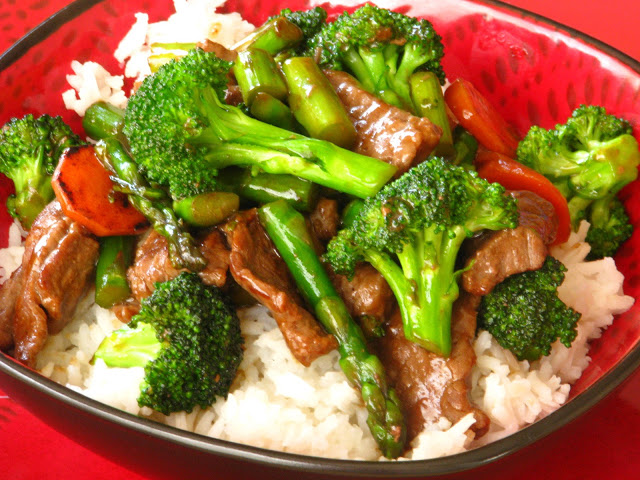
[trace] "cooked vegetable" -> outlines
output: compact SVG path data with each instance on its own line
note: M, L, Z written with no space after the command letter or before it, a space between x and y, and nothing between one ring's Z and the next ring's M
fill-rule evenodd
M461 243L469 236L484 229L496 230L516 227L518 219L516 203L499 184L491 184L471 170L453 165L436 156L420 164L367 200L351 225L341 231L329 242L325 256L336 272L352 276L357 261L368 261L384 276L396 297L401 311L406 338L440 355L448 356L451 350L451 308L459 293L457 278L456 261Z
M296 47L303 39L304 33L297 25L281 14L270 19L246 37L232 47L232 49L240 52L250 49L262 49L273 55L278 53L285 49Z
M541 174L530 168L497 152L482 151L476 156L475 163L479 176L491 182L498 182L508 189L513 190L526 190L531 191L550 202L553 206L558 220L558 227L555 240L551 243L554 245L566 242L571 231L570 214L566 199L554 184Z
M259 210L259 218L291 272L300 290L327 331L335 336L338 341L340 356L340 366L351 383L361 390L362 397L369 414L367 423L383 454L388 458L396 458L403 452L406 435L406 430L400 404L394 390L387 386L384 369L379 359L368 351L366 340L362 331L350 316L341 298L335 289L316 253L303 216L282 200L262 206Z
M448 117L440 80L435 73L426 71L421 71L415 73L409 77L409 82L412 101L418 116L428 118L431 122L439 127L442 131L438 145L434 152L437 155L449 155L453 153L453 140L452 133Z
M312 210L316 203L319 193L318 185L306 180L290 175L283 175L263 173L253 174L250 169L243 169L236 167L231 167L221 170L218 179L218 186L220 190L235 193L245 200L259 204L269 203L280 199L284 199L298 210L307 212Z
M124 123L124 110L109 103L103 101L99 101L88 107L82 120L83 127L88 136L95 140L117 136L121 134Z
M284 61L281 66L289 88L288 102L292 112L299 123L304 127L311 137L325 140L344 148L352 148L356 139L356 131L336 93L326 77L312 58L306 57L293 57Z
M565 124L557 125L552 131L535 126L531 128L518 147L518 161L541 173L551 180L567 199L572 223L575 229L583 218L591 223L594 230L587 240L593 243L593 255L599 257L612 255L631 233L632 229L619 202L614 201L614 197L623 187L637 178L640 155L637 142L631 133L631 126L627 121L606 113L604 108L596 106L581 106L575 110Z
M328 142L310 138L261 122L245 115L239 108L222 104L230 64L209 53L196 49L180 60L165 65L154 75L148 76L127 105L124 131L131 145L134 160L144 171L149 180L169 187L173 197L178 198L215 190L218 169L233 165L248 166L270 173L288 173L352 195L365 197L375 193L395 174L395 168L381 161L342 149Z
M288 94L287 85L272 56L264 50L252 48L244 51L239 52L233 65L233 72L243 97L243 101L246 105L251 106L256 95L260 92L266 93L281 101L286 99Z
M513 275L499 284L487 295L483 297L478 313L478 326L490 332L501 346L511 351L520 360L533 361L549 354L553 343L559 339L565 346L570 347L577 334L576 325L581 315L558 299L557 288L563 283L566 267L560 262L549 255L541 269Z
M347 71L356 77L365 89L391 104L415 112L411 96L409 80L413 72L426 70L432 72L444 83L444 73L440 64L443 53L441 39L430 22L424 19L418 19L368 4L350 13L343 13L335 21L325 24L319 32L308 40L304 55L317 59L320 67Z
M450 161L455 165L464 166L468 168L475 168L473 164L475 158L478 151L478 140L465 129L462 126L458 125L453 129L453 143L454 153Z
M100 238L100 255L96 266L95 303L104 308L110 308L119 303L123 302L131 296L131 292L126 275L127 269L132 262L136 237L132 236L109 236Z
M445 90L444 97L447 104L460 124L473 135L482 146L491 151L499 152L511 158L515 158L518 145L519 137L513 128L509 125L495 108L471 83L459 77Z
M167 415L179 411L191 412L195 406L206 407L214 403L217 397L226 397L241 360L243 342L237 316L225 295L216 287L204 285L196 274L182 273L177 278L157 285L152 295L143 300L140 313L133 317L128 325L115 331L103 340L95 354L95 358L101 359L110 367L144 367L145 373L137 403L141 406L147 406Z
M206 261L195 244L191 236L184 227L183 223L176 215L173 209L171 200L163 190L150 187L138 170L124 146L115 137L100 141L95 147L102 163L115 175L111 178L117 182L121 190L126 193L132 205L146 217L156 231L166 238L172 263L177 268L187 268L192 271L199 271L206 265Z
M239 210L239 199L238 195L228 192L210 192L190 197L173 202L173 209L180 218L184 220L187 224L199 227L207 227L216 225Z
M83 225L93 233L98 236L131 235L144 231L148 226L147 219L134 206L130 204L127 195L120 192L114 191L114 186L109 173L98 159L93 146L88 145L67 149L62 155L51 180L53 189L65 215Z
M258 92L254 98L249 111L250 114L257 119L290 131L300 131L299 127L288 105L268 94L263 92Z
M53 117L45 114L38 118L30 114L22 118L13 118L0 129L0 172L12 180L16 191L7 200L7 207L10 214L19 220L24 228L28 229L42 209L55 197L51 185L51 178L63 151L69 147L85 144L64 122L61 117Z

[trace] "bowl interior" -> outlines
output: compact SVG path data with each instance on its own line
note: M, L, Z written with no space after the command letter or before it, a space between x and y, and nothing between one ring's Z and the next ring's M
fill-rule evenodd
M523 134L534 124L550 127L565 120L580 103L593 103L605 106L609 112L629 119L634 124L634 133L640 140L640 65L622 54L546 21L499 4L486 4L465 0L441 0L437 2L415 2L398 7L400 11L429 18L443 38L445 46L444 68L450 81L460 76L468 79L492 101L507 119ZM76 113L65 110L60 93L67 89L66 77L72 60L94 60L114 74L121 72L121 67L112 56L115 47L134 21L134 12L147 11L152 22L164 18L172 12L172 2L145 0L81 0L62 20L61 25L51 33L46 28L33 32L28 42L20 42L0 59L0 125L16 115L49 113L61 115L78 133L83 131ZM640 307L639 302L591 345L592 362L572 390L573 401L524 435L488 448L484 458L495 458L521 445L529 443L570 420L613 388L622 379L612 380L612 376L626 375L640 363L640 323L635 321ZM223 10L241 12L248 21L258 24L284 7L295 9L309 8L305 0L267 0L256 5L248 0L229 0ZM640 259L640 234L637 230L616 257L617 266L625 275L624 293L640 299L640 274L637 266ZM621 193L635 227L640 224L640 194L636 181ZM0 208L0 245L6 245L10 219L4 208ZM12 189L9 181L3 178L0 182L0 200L2 204ZM5 373L19 367L5 358L1 366ZM343 7L327 6L332 15L344 11ZM404 470L405 474L421 470Z

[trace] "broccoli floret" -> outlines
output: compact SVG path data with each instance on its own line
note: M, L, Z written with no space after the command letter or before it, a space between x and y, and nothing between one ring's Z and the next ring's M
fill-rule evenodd
M356 263L363 260L372 264L387 280L398 302L402 316L406 338L418 343L427 349L446 356L450 354L451 344L450 320L452 304L459 295L458 278L460 272L456 270L456 260L462 241L473 233L486 229L497 230L516 227L518 220L516 201L506 194L502 186L479 178L476 172L460 166L453 166L438 156L420 164L364 202L356 217L330 241L325 258L338 273L352 275Z
M621 244L631 237L633 232L633 228L624 206L617 197L613 197L611 200L607 199L603 201L597 200L591 205L590 212L590 220L591 225L586 236L586 241L591 245L591 250L586 259L593 260L601 258L613 256L616 252Z
M502 347L508 349L520 360L534 361L543 356L549 355L552 344L559 339L565 346L570 347L577 334L576 325L581 315L558 299L557 289L564 280L566 268L560 261L550 256L546 260L541 269L517 274L509 277L499 284L487 295L483 297L478 313L478 327L489 331Z
M115 331L102 342L95 355L111 367L128 367L143 366L145 373L138 402L139 406L147 406L167 415L177 411L190 412L196 406L206 407L212 404L218 396L226 397L242 358L243 342L236 312L224 294L216 287L204 285L197 274L184 272L171 281L156 284L156 288L152 295L143 300L141 310L127 326Z
M247 166L270 173L289 173L337 190L363 197L374 194L395 174L395 168L381 161L340 148L326 141L306 137L251 118L235 107L224 104L222 100L231 64L197 48L181 59L168 63L146 79L127 104L124 132L130 143L134 158L151 181L168 186L173 197L179 198L216 189L217 169L233 165Z
M440 37L428 20L415 18L368 4L350 14L345 12L333 22L325 24L321 30L309 40L304 54L315 58L322 67L347 71L356 77L364 88L391 104L416 112L412 102L409 78L416 71L432 71L443 84L445 77L440 61L443 55L443 46Z
M573 227L577 228L582 219L590 221L592 228L593 253L611 255L627 239L632 230L621 203L612 200L623 187L637 178L640 153L630 125L627 121L608 114L602 106L582 106L575 110L565 124L559 124L551 131L534 125L520 143L517 150L518 160L549 178L567 199ZM615 208L617 212L606 212L610 208Z
M11 195L7 200L7 207L11 215L19 220L25 229L29 228L42 209L55 197L51 184L51 177L64 150L69 147L82 145L84 143L61 118L44 115L38 118L29 114L20 119L13 117L0 131L0 171L13 181L15 188L15 195Z

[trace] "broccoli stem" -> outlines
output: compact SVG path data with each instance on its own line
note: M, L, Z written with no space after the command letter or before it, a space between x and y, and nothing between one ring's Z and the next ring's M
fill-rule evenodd
M235 193L227 192L209 192L202 194L174 201L173 208L176 214L188 224L197 227L207 227L216 225L224 220L239 209L239 197Z
M131 293L126 275L127 269L132 262L135 240L135 236L111 236L100 238L100 253L96 267L95 300L96 304L104 308L109 308L129 298Z
M233 70L236 80L241 91L244 103L251 108L255 97L259 92L264 92L281 101L286 99L288 94L287 86L272 56L267 51L260 49L252 48L244 51L239 52L233 66Z
M125 183L130 189L129 198L133 205L148 219L155 230L167 239L170 256L173 265L177 268L186 268L192 271L200 271L205 267L206 261L198 249L189 233L185 231L182 224L176 215L168 198L158 191L148 188L146 182L140 174L136 165L122 144L114 138L109 138L100 141L96 146L96 152L105 166L115 173L116 177Z
M262 173L252 174L251 169L243 169L235 167L230 167L221 171L218 177L220 190L226 191L235 193L244 199L260 204L269 203L281 199L286 201L299 211L307 212L312 210L316 203L319 193L319 185L292 175Z
M116 136L121 134L124 121L124 110L103 101L99 101L90 106L86 111L82 121L83 126L85 131L89 137L96 140Z
M156 359L162 348L163 344L158 340L156 331L153 326L147 323L139 322L133 328L128 326L121 328L105 338L97 349L91 362L94 363L96 358L103 360L108 367L118 368L144 367L150 362Z
M303 31L296 25L283 16L278 16L267 22L232 47L232 50L243 51L252 48L257 48L262 49L273 55L275 55L282 50L297 45L303 38Z
M350 148L354 145L356 138L355 129L336 93L326 77L312 58L306 57L292 57L282 63L282 70L289 86L289 103L292 113L298 121L307 131L311 137L328 141L344 148Z
M290 109L286 104L266 93L262 92L258 92L252 102L249 110L252 116L266 123L291 131L297 131L298 127L295 119Z
M379 359L368 351L364 334L350 316L342 300L336 291L314 250L313 243L307 230L304 217L283 201L278 201L259 208L259 217L291 272L300 290L313 308L318 319L338 341L341 367L350 382L361 389L362 397L369 414L367 422L383 454L388 458L397 458L403 451L406 434L402 412L395 391L387 386L384 369Z
M214 145L206 154L206 158L216 169L235 165L240 166L257 167L268 173L279 174L289 174L295 171L297 176L336 190L359 197L365 198L378 192L396 171L395 167L382 161L346 150L332 143L302 136L245 116L239 109L221 103L214 90L201 90L202 102L210 111L206 116L218 119L191 141L193 146L202 146ZM248 135L247 131L256 133Z
M434 152L439 155L450 155L454 152L453 147L453 139L451 129L445 107L445 103L439 78L432 72L422 71L412 74L409 78L409 83L412 101L415 111L418 116L427 118L434 124L441 128L442 132L439 143Z

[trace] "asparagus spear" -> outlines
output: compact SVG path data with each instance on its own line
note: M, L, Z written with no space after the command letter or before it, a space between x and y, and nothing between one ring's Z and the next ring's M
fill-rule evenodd
M336 291L314 250L313 243L307 230L304 217L284 201L278 201L262 206L259 210L259 218L291 272L300 290L314 310L317 318L338 341L341 367L350 382L361 390L362 397L369 414L367 421L369 427L383 454L388 458L396 458L403 452L406 436L406 429L398 398L394 390L387 386L384 369L379 359L368 351L364 334L349 314L342 300Z
M307 131L311 137L329 141L341 147L349 149L354 145L356 138L355 129L337 95L329 82L313 59L308 57L292 57L282 62L282 69L289 88L289 105L294 116Z
M294 117L290 109L285 103L264 92L258 92L253 99L249 110L252 116L264 122L292 131L298 131L298 126Z
M100 238L100 253L96 268L95 297L96 304L104 308L109 308L129 298L131 293L126 276L126 271L128 267L132 262L135 237L131 236L109 236Z
M258 48L268 51L271 55L275 55L282 50L297 45L303 38L303 33L301 29L283 16L279 16L272 19L265 23L242 40L233 46L232 49L240 52L252 48Z
M173 265L177 268L187 268L192 271L202 270L206 266L206 261L195 244L192 237L185 229L173 210L171 201L164 191L150 187L138 171L137 167L124 147L117 139L112 137L100 141L96 146L96 151L100 159L107 168L114 173L112 180L122 188L129 196L131 202L150 222L153 228L167 239L170 257Z
M453 143L452 134L446 111L445 103L439 78L432 72L426 71L421 71L411 75L409 79L410 90L412 99L416 112L419 116L428 118L432 123L438 126L442 129L442 134L438 145L434 153L441 155L449 155L453 153Z
M210 192L178 200L173 202L173 209L180 218L184 220L187 224L199 227L207 227L216 225L224 220L239 209L239 197L235 193L227 192Z
M288 94L287 86L272 56L264 50L252 48L244 51L239 52L233 66L233 71L237 82L242 94L244 103L250 107L252 104L256 95L260 92L264 92L281 101L286 99Z

